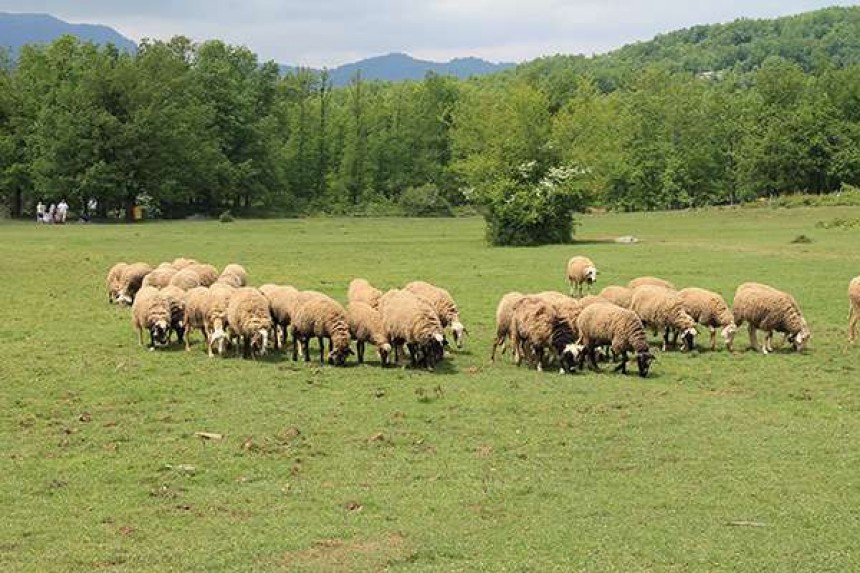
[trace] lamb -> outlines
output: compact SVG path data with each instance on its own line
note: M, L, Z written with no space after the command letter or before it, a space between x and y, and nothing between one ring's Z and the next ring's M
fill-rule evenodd
M525 296L519 292L510 292L502 296L498 304L496 312L496 335L493 345L491 355L491 361L495 362L495 355L497 347L502 346L501 354L505 354L507 343L511 336L511 324L514 305Z
M235 291L230 297L227 309L227 321L230 331L242 340L244 358L250 358L256 355L263 356L267 348L269 332L272 326L268 301L257 289L245 287Z
M686 350L693 350L696 331L696 324L692 317L684 310L683 302L675 291L659 286L645 285L635 288L631 300L631 308L639 317L645 326L651 327L655 332L659 329L665 329L663 348L664 352L669 346L669 333L672 328L679 332L685 343Z
M443 328L450 326L455 343L458 348L462 348L464 335L468 332L460 320L458 308L454 300L448 291L444 289L423 281L415 281L406 285L404 289L426 300L433 306L437 313Z
M379 300L383 293L381 290L374 287L366 280L362 278L356 278L351 281L348 288L347 297L349 303L358 302L362 302L368 304L373 308L378 310L379 306Z
M646 377L651 363L655 358L649 350L644 325L635 312L610 303L590 305L581 312L577 322L580 337L578 343L581 347L579 350L583 359L587 356L592 369L598 370L595 352L596 347L609 344L615 356L620 356L622 362L614 369L626 375L627 352L636 352L639 377Z
M228 264L222 271L219 280L223 279L229 284L233 284L234 282L238 282L241 284L235 285L238 288L246 286L247 282L247 273L243 266L233 263L235 264Z
M751 346L756 350L760 350L756 335L756 328L766 331L765 341L761 348L763 355L772 352L772 331L784 332L796 351L802 351L811 336L811 332L801 312L796 300L790 295L772 287L758 283L744 283L737 288L732 310L736 324L739 328L747 321Z
M516 364L520 364L523 356L527 356L530 363L535 363L538 371L542 371L545 348L551 348L557 356L563 371L572 372L578 358L575 343L575 336L568 322L545 297L535 296L525 296L514 305L511 323L512 346L516 354Z
M129 265L124 262L118 262L109 269L106 279L106 286L108 297L108 302L111 303L117 302L117 297L121 287L122 274Z
M670 282L659 278L648 276L632 279L627 286L631 289L635 289L642 286L660 286L672 290L676 290L675 286Z
M624 308L629 308L631 301L633 289L626 287L613 285L603 288L599 294L599 295L610 302Z
M721 334L725 341L726 348L731 351L737 327L732 313L722 296L714 292L699 288L686 288L678 291L678 295L682 301L685 311L698 323L708 327L710 332L710 350L716 350L716 330L718 326L722 328Z
M386 338L381 313L365 302L350 302L347 308L347 316L350 334L357 344L357 356L359 364L363 364L364 360L365 345L368 341L376 347L383 367L387 365L389 355L391 351L391 345Z
M200 285L208 287L215 283L219 279L219 274L216 268L209 264L204 264L196 263L198 264L193 264L187 268L197 273L199 279Z
M287 341L288 327L291 323L291 318L295 312L299 299L299 291L291 286L283 286L271 284L260 286L260 290L268 300L273 324L277 329L274 336L275 349L280 348L282 344L281 339L281 334L283 337L283 346Z
M172 267L158 267L148 274L147 274L142 283L143 286L150 286L161 289L169 285L172 278L178 271Z
M178 270L182 270L193 265L199 263L194 259L184 258L180 257L175 259L171 264L175 268Z
M850 281L848 289L848 296L850 305L849 312L849 342L853 343L856 337L856 325L860 316L860 275Z
M183 290L187 291L202 285L198 274L189 267L187 267L177 272L171 279L169 285L177 286Z
M567 262L567 276L570 286L570 295L574 297L574 289L577 293L577 296L582 297L582 284L586 284L589 293L592 285L596 281L598 272L596 267L589 257L581 256L574 256Z
M443 357L446 342L443 335L443 328L437 312L430 303L406 289L387 292L380 300L384 334L389 342L395 350L395 363L399 357L397 349L405 344L409 351L412 366L423 366L432 371L435 366Z
M294 341L294 352L293 359L296 360L295 345L296 340L301 344L305 361L310 361L309 342L312 336L317 337L320 347L320 363L324 364L325 360L324 351L324 340L329 339L329 349L328 362L336 366L342 366L348 356L353 353L350 347L350 333L346 312L338 302L325 295L306 291L304 302L300 302L297 310L292 318L292 334Z
M120 284L117 296L117 302L131 305L145 278L153 269L146 263L138 262L125 267L120 278Z
M170 323L171 317L169 303L159 290L153 287L143 287L138 291L132 304L132 325L138 332L139 344L144 346L144 338L143 331L147 330L150 335L149 350L154 350L156 346L167 346L169 339Z
M185 314L185 300L186 294L184 290L172 285L169 285L161 290L161 294L167 300L171 313L170 329L176 333L178 342L183 343L185 332L184 322Z

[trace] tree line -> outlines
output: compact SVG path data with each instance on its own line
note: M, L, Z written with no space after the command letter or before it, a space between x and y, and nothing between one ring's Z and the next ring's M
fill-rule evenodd
M236 210L257 214L447 214L456 205L476 205L488 219L490 239L497 243L551 242L570 235L570 214L588 205L627 210L664 209L731 203L802 191L820 194L860 183L860 53L854 40L860 8L827 10L788 19L782 27L763 21L770 31L763 41L750 21L681 32L601 57L546 57L493 76L462 81L430 74L421 82L371 83L356 75L348 87L333 89L328 75L301 69L281 76L274 62L261 62L250 50L216 41L194 44L184 37L142 43L134 55L64 37L47 46L25 46L16 61L0 65L0 196L13 216L29 213L38 200L65 197L76 211L95 198L99 215L129 214L138 203L164 218Z

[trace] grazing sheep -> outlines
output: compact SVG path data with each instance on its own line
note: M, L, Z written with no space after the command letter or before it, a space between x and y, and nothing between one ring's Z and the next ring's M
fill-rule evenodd
M624 308L629 308L631 301L633 289L626 287L613 285L603 288L599 294L599 295L610 302Z
M747 321L751 346L758 352L759 346L756 336L756 329L765 330L766 336L760 351L766 354L773 351L772 344L773 331L785 333L789 341L797 351L802 351L811 335L811 333L796 301L791 295L769 286L758 283L744 283L737 288L732 309L735 321L738 328Z
M171 264L175 268L178 270L182 270L193 265L199 263L194 259L184 258L180 257L175 259Z
M292 331L293 339L301 344L305 361L310 361L309 342L311 337L317 337L320 347L320 363L325 364L324 340L329 339L329 349L328 362L336 366L342 366L348 356L353 353L350 347L350 335L346 312L340 304L326 295L305 291L306 297L304 301L299 304L296 312L292 319ZM295 352L293 358L297 359Z
M726 348L731 351L735 334L737 330L732 312L721 295L714 292L699 288L686 288L678 291L678 295L681 299L685 310L695 321L709 328L710 336L710 350L716 350L716 330L718 326L722 328L721 334L725 341Z
M142 285L144 279L153 269L146 263L139 262L126 266L121 275L117 298L117 303L131 304Z
M219 279L219 274L216 268L209 264L204 264L198 263L190 266L187 268L196 272L199 278L200 286L204 286L208 287L215 283Z
M267 348L269 332L272 327L268 301L257 289L245 287L235 291L230 297L227 309L227 321L230 331L241 339L244 358L264 355Z
M859 318L860 320L860 275L850 281L848 289L848 296L850 305L849 312L849 342L854 342L856 335L856 325Z
M185 332L184 322L185 314L185 305L186 291L182 290L175 286L170 285L160 290L168 302L171 312L171 321L170 326L172 331L176 333L178 342L183 343Z
M229 286L233 288L240 288L246 286L246 283L238 276L231 273L226 274L222 273L218 278L214 284L223 284Z
M644 285L634 289L631 301L631 308L639 317L645 326L652 328L655 332L659 329L665 329L663 351L667 350L669 343L669 336L670 330L674 329L678 331L684 341L686 350L693 350L696 331L696 323L684 309L683 301L678 297L677 292L660 286Z
M295 312L299 299L299 291L291 286L283 286L271 284L260 286L260 290L268 300L273 324L276 328L274 339L274 344L276 349L281 348L282 345L286 345L288 336L288 327L291 323L291 318ZM283 335L283 341L280 340Z
M144 338L143 331L147 330L150 335L149 350L154 350L156 346L167 346L169 338L171 315L168 301L159 290L153 287L143 287L137 292L132 305L132 325L138 332L139 344L144 346Z
M607 302L611 303L612 302L599 295L587 295L579 299L578 298L579 307L584 308L593 304L602 304Z
M199 276L196 271L188 267L177 272L171 279L169 285L177 286L183 290L187 291L202 285Z
M676 290L675 286L671 282L655 277L646 276L634 279L629 282L627 286L631 289L635 289L642 286L658 286L672 290Z
M175 268L173 265L173 263L167 262L162 262L155 268L158 269L162 269L167 268L175 270L180 270Z
M609 344L615 356L620 356L621 362L614 370L626 374L627 352L635 352L640 377L646 377L654 357L649 350L643 323L634 311L609 303L604 304L595 304L583 309L577 321L580 338L577 344L582 345L580 363L587 355L591 369L598 370L595 350L600 346Z
M381 313L365 302L350 302L347 308L347 316L350 334L357 344L357 356L359 364L363 364L364 360L365 345L368 341L376 347L383 367L387 365L389 355L391 351L391 345L386 338Z
M381 290L374 287L366 280L362 278L356 278L351 281L348 288L347 299L349 303L358 302L362 302L368 304L375 309L379 310L379 300L383 293Z
M511 324L514 305L526 295L518 292L510 292L502 296L498 304L496 312L496 335L493 345L491 355L491 361L495 362L495 355L497 347L502 346L501 354L505 354L507 343L511 336Z
M115 303L122 285L122 274L129 265L124 262L119 262L111 267L107 273L106 282L106 286L109 304Z
M553 306L558 314L567 322L575 341L578 336L576 328L576 321L583 307L580 300L571 297L556 291L545 291L532 296L540 298L544 300Z
M571 372L575 366L578 356L576 352L575 335L569 323L546 297L538 296L525 296L514 305L511 323L512 343L518 366L524 356L528 357L529 362L535 364L538 371L542 371L545 348L551 348L556 355L563 371Z
M204 339L208 339L206 328L206 320L209 303L209 299L210 293L208 288L204 287L196 287L186 292L185 301L185 311L183 320L185 328L185 347L186 351L190 351L190 338L194 329L198 329L204 334Z
M385 336L395 350L395 362L399 361L399 348L405 344L409 351L412 366L423 366L430 370L443 358L445 342L443 328L437 312L430 303L407 290L399 290L386 293L380 301Z
M453 298L448 291L444 289L423 281L413 281L405 286L404 289L426 300L435 308L444 329L450 325L455 343L458 348L462 348L464 335L468 333L464 326L460 320L458 308Z
M234 264L228 264L222 271L219 279L232 276L240 282L239 286L233 285L237 288L246 286L247 282L247 273L243 266L238 264L232 263ZM228 284L233 284L233 279L231 278L227 278Z
M206 316L206 322L205 332L207 336L209 357L213 357L213 348L217 342L219 355L223 356L225 343L229 342L227 312L232 295L239 290L224 284L217 283L208 288L209 294Z
M178 271L172 267L158 267L148 274L147 274L142 283L142 286L150 286L161 289L169 285L172 278Z
M567 262L567 276L570 286L570 295L574 297L574 290L576 290L577 296L582 297L582 285L586 284L589 293L592 285L596 281L598 272L596 267L589 257L581 256L574 256Z

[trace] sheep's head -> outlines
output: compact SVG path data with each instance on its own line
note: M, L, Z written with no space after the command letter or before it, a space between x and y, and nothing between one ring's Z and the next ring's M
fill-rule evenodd
M224 328L223 321L220 319L216 319L213 323L213 329L210 333L209 337L210 345L218 343L218 351L219 355L223 355L225 343L227 338L227 334Z
M733 323L731 323L721 330L721 334L725 342L727 349L731 350L733 342L734 337L737 331L737 326Z
M159 346L165 346L168 344L169 332L170 331L169 324L166 320L159 320L150 325L150 332L153 344Z
M562 351L559 360L563 372L572 373L580 362L580 358L585 350L585 346L577 343L570 343L565 346Z
M377 351L382 365L386 366L392 349L391 344L386 342L382 344L377 347Z
M441 333L435 333L424 347L424 360L428 369L432 369L435 365L437 363L443 359L444 355L445 347L448 346L448 342Z
M122 304L131 305L133 302L133 298L124 292L116 294L115 301L118 304Z
M468 332L462 323L458 320L454 320L451 325L452 333L457 348L462 349L464 336Z
M596 282L598 272L595 266L590 266L585 269L585 275L586 281L590 284Z
M692 351L694 348L694 342L697 331L694 326L686 329L682 332L681 337L684 342L685 349L688 351Z
M650 351L646 350L637 353L637 360L638 372L640 377L647 377L651 364L656 358Z
M806 344L811 336L810 330L805 326L800 332L795 335L790 335L789 340L794 347L796 351L800 352L800 351L804 350Z
M252 353L256 352L260 356L264 356L268 346L268 342L269 332L267 328L261 328L253 333L250 344Z
M354 354L353 350L348 346L334 349L328 354L328 360L329 364L336 366L343 366L345 363L348 356Z

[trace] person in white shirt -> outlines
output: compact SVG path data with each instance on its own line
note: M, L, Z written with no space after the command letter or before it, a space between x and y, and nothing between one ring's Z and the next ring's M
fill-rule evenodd
M36 207L37 223L43 223L44 221L45 209L45 205L39 200Z
M64 198L60 202L57 207L57 211L59 222L63 224L66 222L66 218L68 210L68 205Z
M56 206L52 202L48 208L47 215L47 223L51 224L54 223L56 210Z

